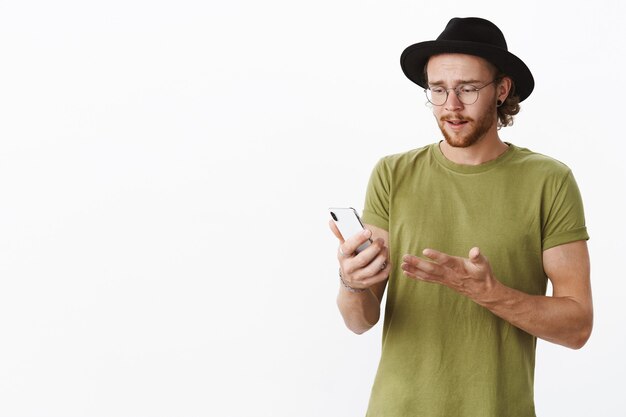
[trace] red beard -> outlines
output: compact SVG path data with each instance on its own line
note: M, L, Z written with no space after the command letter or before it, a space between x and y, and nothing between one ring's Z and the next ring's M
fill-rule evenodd
M491 129L495 122L493 115L495 111L495 104L482 115L477 121L469 117L464 117L458 114L443 116L438 119L438 125L447 143L453 147L465 148L474 144L484 137L487 132ZM456 132L446 129L446 121L453 120L461 122L465 122L462 131Z

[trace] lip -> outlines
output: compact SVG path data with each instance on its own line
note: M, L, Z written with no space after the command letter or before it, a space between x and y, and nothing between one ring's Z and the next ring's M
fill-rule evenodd
M463 129L468 123L468 121L464 120L451 119L449 120L445 120L445 124L451 129L455 131L458 131Z

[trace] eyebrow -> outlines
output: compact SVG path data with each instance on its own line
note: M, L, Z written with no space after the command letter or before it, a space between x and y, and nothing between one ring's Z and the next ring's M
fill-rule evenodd
M464 80L458 79L453 81L455 85L468 84L478 84L483 83L483 81L474 79ZM438 81L430 82L429 80L428 85L435 86L440 86L446 84L442 81Z

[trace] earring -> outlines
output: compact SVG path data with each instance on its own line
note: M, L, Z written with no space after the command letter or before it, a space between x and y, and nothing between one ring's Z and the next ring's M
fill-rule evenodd
M503 103L503 101L498 99L496 105L497 103L497 107L500 107Z

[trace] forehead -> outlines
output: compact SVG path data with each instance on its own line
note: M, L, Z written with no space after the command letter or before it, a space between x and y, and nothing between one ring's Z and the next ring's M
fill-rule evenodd
M463 54L441 54L430 57L426 69L429 83L476 80L486 81L495 75L495 67L486 60L478 56Z

